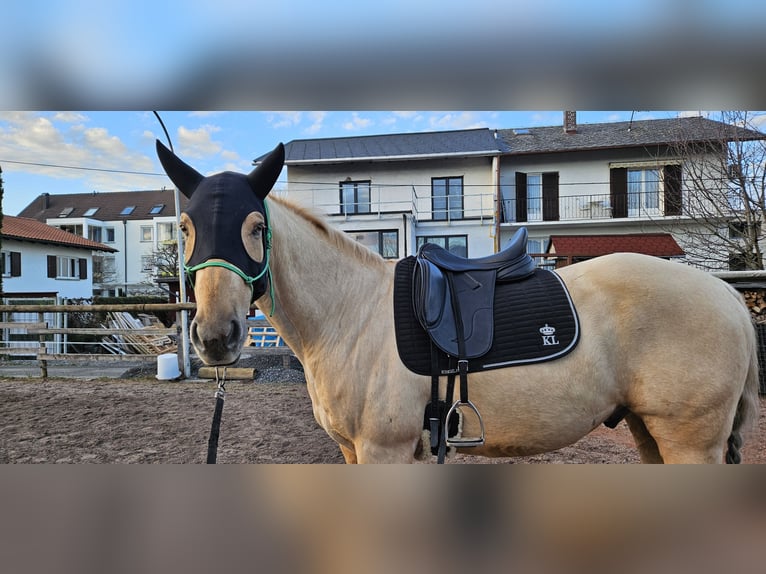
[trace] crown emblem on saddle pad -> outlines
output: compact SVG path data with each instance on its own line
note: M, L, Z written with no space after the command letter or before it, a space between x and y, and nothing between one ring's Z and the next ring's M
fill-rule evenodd
M542 334L543 346L552 346L560 344L555 335L556 331L555 327L549 326L546 322L546 324L538 330Z

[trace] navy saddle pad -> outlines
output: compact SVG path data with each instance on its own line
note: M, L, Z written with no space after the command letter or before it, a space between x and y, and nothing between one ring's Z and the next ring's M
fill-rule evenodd
M575 348L579 339L579 323L576 311L566 288L556 273L537 268L529 278L508 282L498 281L495 286L494 299L494 322L487 325L493 332L489 349L485 354L468 360L468 373L551 360L562 357ZM416 265L416 258L410 255L396 264L393 302L397 347L400 358L407 368L420 375L431 375L432 360L430 336L417 319L413 301L413 275ZM456 359L445 353L439 352L439 370L444 374L455 370Z

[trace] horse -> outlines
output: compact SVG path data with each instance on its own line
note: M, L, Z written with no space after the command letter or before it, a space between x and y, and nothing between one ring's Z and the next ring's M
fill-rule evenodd
M430 378L407 370L398 356L393 313L394 265L329 225L324 218L283 198L267 197L284 163L284 147L280 143L250 174L224 172L204 177L157 141L157 152L168 176L190 202L181 217L185 263L194 283L197 311L189 331L196 354L208 365L230 365L239 358L246 334L245 319L252 302L263 312L303 365L315 419L338 445L347 463L410 463L430 456L423 439L424 408L430 399ZM482 415L486 433L485 444L457 451L490 457L526 456L551 451L570 445L597 428L621 407L643 463L709 463L740 462L743 437L758 417L758 366L755 330L742 297L724 281L686 265L640 254L623 253L603 256L556 270L577 309L582 338L570 353L554 361L503 368L471 374L471 399ZM479 433L477 420L465 419L466 433Z

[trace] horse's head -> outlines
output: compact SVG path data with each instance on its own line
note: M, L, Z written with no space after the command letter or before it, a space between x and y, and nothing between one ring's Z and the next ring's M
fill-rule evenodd
M267 291L269 283L270 224L265 200L281 171L284 161L284 147L281 143L249 174L225 172L205 177L181 160L157 140L157 153L167 175L189 200L188 207L180 216L180 224L185 240L183 257L186 273L194 288L197 311L190 328L190 337L198 356L208 365L232 364L239 356L246 337L245 319L251 303Z

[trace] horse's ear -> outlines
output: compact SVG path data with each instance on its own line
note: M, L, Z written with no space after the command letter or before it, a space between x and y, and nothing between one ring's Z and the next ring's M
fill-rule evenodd
M192 194L204 177L204 176L188 165L181 160L158 140L156 140L156 148L159 159L167 175L176 186L187 198L191 198Z
M247 177L251 188L260 199L264 199L268 194L272 188L280 174L284 163L285 156L284 145L280 142L262 161L259 166L249 173Z

